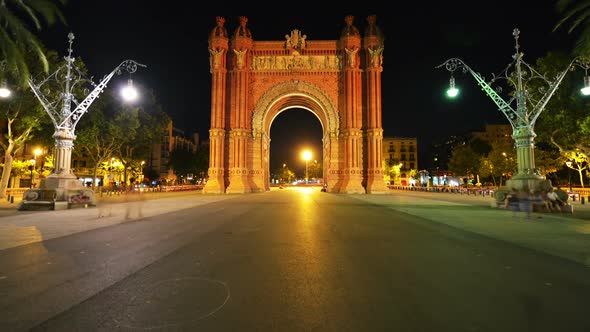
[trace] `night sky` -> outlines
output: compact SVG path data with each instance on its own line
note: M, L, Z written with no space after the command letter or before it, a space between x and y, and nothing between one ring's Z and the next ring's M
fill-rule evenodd
M496 105L480 90L472 76L456 73L457 84L462 90L461 98L450 102L444 95L449 77L448 71L434 67L451 57L461 58L472 68L488 78L511 62L514 51L513 29L517 27L521 30L520 43L526 62L533 63L536 58L555 48L569 51L572 37L564 30L552 31L560 16L551 1L467 1L441 2L438 6L415 1L415 5L389 3L386 9L359 2L353 7L317 12L315 4L298 1L274 2L273 6L258 7L250 4L244 9L223 4L194 9L186 2L165 2L125 0L71 1L64 9L69 27L57 25L39 35L46 46L64 55L67 47L67 32L75 33L74 55L82 57L94 77L103 77L125 59L132 59L147 65L133 76L134 82L153 91L164 110L173 118L175 126L189 134L196 132L207 139L210 122L211 79L209 71L208 34L215 25L216 16L226 17L226 27L231 35L238 24L238 15L247 16L254 40L282 40L292 29L299 29L310 40L334 40L339 38L345 15L355 15L355 24L363 34L367 15L376 14L378 24L385 36L384 60L382 78L384 136L418 137L420 168L427 168L430 163L432 142L448 136L483 129L486 123L508 123L497 110ZM271 128L271 172L286 161L298 173L305 167L300 155L301 147L308 146L321 153L321 125L312 113L295 109L279 114ZM113 79L108 87L115 87L127 76Z

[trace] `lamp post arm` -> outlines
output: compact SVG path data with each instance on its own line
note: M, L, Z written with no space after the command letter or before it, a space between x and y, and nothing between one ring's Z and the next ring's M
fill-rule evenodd
M492 100L498 107L500 112L502 112L507 119L511 124L514 129L516 125L515 119L520 116L510 105L510 104L503 99L478 73L474 72L471 68L467 67L467 69L484 91Z
M145 67L147 66L140 64L133 60L125 60L120 64L111 72L102 79L102 80L93 90L68 116L64 118L60 124L60 127L65 126L69 123L71 118L71 128L74 129L81 118L86 112L95 99L99 97L99 96L106 87L108 83L112 78L116 74L120 74L122 69L124 69L130 73L134 73L137 69L138 66Z
M481 86L484 91L492 100L498 107L499 109L505 116L511 124L514 129L516 125L515 121L519 114L487 83L483 77L473 70L466 64L460 59L456 58L451 58L436 67L437 68L444 66L448 71L453 72L458 69L462 68L464 72L469 72L477 82Z
M557 77L555 81L549 84L549 88L547 91L539 101L533 108L532 115L531 124L534 125L534 124L557 89L560 85L566 75L572 68L577 61L579 61L579 57L575 57L570 63L565 70L562 71Z

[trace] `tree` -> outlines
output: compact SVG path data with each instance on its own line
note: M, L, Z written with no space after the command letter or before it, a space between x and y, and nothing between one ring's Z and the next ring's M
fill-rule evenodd
M488 155L493 148L493 142L489 142L486 140L482 139L478 137L476 137L469 140L469 144L473 151L479 155L483 156Z
M0 36L1 60L4 64L6 70L17 74L17 81L22 88L26 87L30 74L30 70L29 66L34 62L41 67L44 72L48 72L50 65L43 46L36 36L29 28L31 24L38 31L42 29L45 22L48 27L52 25L59 20L65 25L66 21L61 11L62 7L67 3L67 0L59 0L55 1L47 0L4 0L0 2Z
M467 144L463 144L455 147L450 158L448 167L450 171L460 176L472 177L475 172L479 170L480 166L480 156Z
M491 149L487 155L481 157L479 170L479 174L484 177L490 176L495 186L496 184L496 177L500 177L499 186L502 186L502 181L503 177L510 177L513 172L517 167L516 152L512 144L502 141L494 141L490 143Z
M578 172L581 186L584 189L583 171L588 169L589 167L587 155L579 153L574 152L570 152L565 154L568 161L566 164L567 167L574 170Z
M208 173L209 161L209 145L201 144L198 148L196 154L196 174L198 174L200 178L204 178L206 177Z
M21 151L25 144L33 137L35 133L39 132L42 127L51 123L43 108L31 90L18 85L15 92L7 101L3 102L0 114L5 125L5 134L0 139L0 144L4 157L4 166L2 170L2 175L0 179L0 199L5 196L11 174L12 162L15 156ZM47 52L47 58L52 68L58 66L59 59L56 52ZM58 89L53 87L48 94L50 98L56 97ZM31 68L35 73L41 73L41 67L32 65Z
M135 161L148 159L153 145L160 139L163 132L171 121L168 115L163 112L152 91L143 94L142 100L132 107L125 105L120 102L115 103L115 121L117 124L117 130L115 134L119 143L118 147L114 153L124 166L124 180L127 184L128 177L127 172ZM140 87L141 92L147 90Z
M170 154L168 166L173 169L175 174L180 177L185 176L188 174L196 174L196 155L189 150L185 149L177 149L170 152Z
M579 92L579 87L583 77L583 73L575 71L566 75L559 88L547 104L544 111L539 117L535 130L538 135L538 145L549 144L559 150L559 157L555 158L544 165L548 172L552 170L556 171L559 166L563 168L566 160L575 160L577 169L581 174L589 160L590 152L590 142L586 139L590 134L590 114L586 111L590 106L590 99L582 97ZM560 71L564 70L572 59L565 54L552 52L537 60L536 64L539 72L545 73L545 77L554 77ZM539 87L532 86L527 92L532 100L540 100L540 92ZM541 151L539 160L543 160Z
M85 119L79 123L80 127L77 133L76 146L72 153L77 156L86 155L90 158L93 170L93 179L96 179L100 168L112 158L120 143L117 136L116 124L105 110L107 106L102 102L98 102L93 105L92 111L88 112ZM106 94L102 101L108 101L108 94ZM92 188L95 189L95 181L92 181Z
M563 15L562 17L555 26L553 30L555 31L566 25L570 24L567 30L568 34L581 27L582 30L578 37L574 48L574 52L579 55L586 55L590 54L590 0L558 0L556 3L557 12Z
M72 151L79 156L85 153L92 161L95 180L99 170L115 156L122 164L123 182L127 183L130 176L136 178L141 168L141 162L149 158L153 145L161 136L164 129L171 119L161 110L161 106L157 103L154 95L150 92L143 94L142 100L135 108L124 104L113 90L108 90L103 93L102 97L96 100L78 125L76 145L78 148ZM149 178L157 179L159 176L148 171L145 175Z
M296 178L295 177L295 173L289 169L287 165L285 163L284 166L283 164L279 170L278 168L275 174L279 174L279 178L281 183L291 183L292 179Z
M385 181L389 181L390 184L399 184L399 182L401 175L401 169L404 163L400 163L398 159L392 158L393 159L384 160L383 162L384 174L384 179Z
M321 178L322 174L322 167L321 163L316 160L312 161L314 162L309 163L308 168L308 172L309 178L314 178L316 179Z
M535 163L540 175L544 176L548 178L559 170L564 168L563 166L567 160L566 155L562 155L559 150L555 147L548 144L544 142L540 142L535 145Z

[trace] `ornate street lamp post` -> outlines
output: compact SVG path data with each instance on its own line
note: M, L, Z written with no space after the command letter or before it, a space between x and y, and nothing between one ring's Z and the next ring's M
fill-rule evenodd
M303 150L302 156L305 161L305 182L307 185L308 181L308 163L311 158L312 158L312 154L311 151L307 150L305 150L304 152Z
M92 190L85 189L83 184L76 178L71 169L71 157L75 136L75 127L92 103L102 92L106 88L107 84L115 74L120 74L124 70L133 74L139 66L146 67L132 60L125 60L116 67L96 85L90 79L84 78L82 72L74 63L75 59L72 55L73 33L68 33L69 45L68 54L65 58L65 64L36 84L31 78L29 85L51 119L54 125L55 151L54 168L53 173L48 176L40 188L44 190L54 191L55 209L70 206L66 204L56 204L60 202L69 202L72 195L85 197L83 203L95 205L94 196ZM59 95L59 99L55 101L50 101L45 97L43 88L50 80L64 89ZM91 81L93 89L82 101L78 101L72 93L72 87ZM19 209L26 209L26 205L34 205L43 195L25 192L23 203ZM126 95L135 96L131 91L125 91ZM130 79L126 88L133 87Z
M518 41L520 33L518 29L513 29L516 51L513 56L513 60L499 76L494 75L491 81L487 82L481 75L473 70L459 58L450 58L435 68L445 67L451 74L450 87L446 94L450 97L458 96L459 92L455 85L453 74L457 69L461 69L465 73L470 73L477 82L498 107L500 112L504 114L512 126L513 132L512 136L515 141L518 168L516 173L511 180L506 181L506 187L527 191L536 191L551 188L551 182L543 177L535 167L534 152L534 139L536 135L534 131L535 122L561 83L566 74L575 66L579 66L587 71L590 65L579 58L573 59L564 71L558 73L554 80L550 80L538 72L523 60L523 56ZM527 91L527 83L533 80L539 80L547 85L542 97L538 100L533 100ZM514 89L514 94L509 96L508 102L500 96L501 90L496 91L491 87L498 79L506 79ZM585 78L585 87L590 84L590 80ZM511 106L512 102L516 102L516 110ZM589 89L581 89L584 94ZM531 103L532 107L527 107L527 102Z
M29 164L28 168L30 171L30 188L32 188L34 187L33 176L33 172L35 168L36 160L37 159L31 159L30 161L29 159Z
M568 168L568 183L569 191L571 194L572 190L571 173L572 165L572 161L568 161L567 160L566 165Z
M145 161L141 161L140 178L140 183L143 183L144 179L144 169Z

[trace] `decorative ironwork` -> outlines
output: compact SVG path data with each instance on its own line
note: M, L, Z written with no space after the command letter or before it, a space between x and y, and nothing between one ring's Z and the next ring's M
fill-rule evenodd
M29 85L51 119L56 129L68 129L73 132L81 117L85 114L92 103L106 87L108 83L115 74L120 75L124 70L130 73L136 72L139 67L147 67L133 60L126 60L122 62L108 74L96 85L91 78L87 78L75 63L75 59L72 55L73 51L72 47L74 38L74 33L68 33L68 54L65 58L65 64L61 66L54 72L43 79L37 84L30 78ZM93 87L91 92L80 102L76 99L72 92L75 87L84 84L89 84ZM51 92L52 86L57 86L61 92L58 99L52 102L48 100L45 95ZM58 107L61 101L61 109ZM72 103L75 105L72 111Z
M516 148L523 150L517 154L519 167L517 176L527 177L535 168L533 154L534 125L550 99L556 91L567 73L577 66L588 70L590 64L580 57L574 58L564 70L560 72L552 79L540 73L523 60L523 54L520 50L519 39L520 31L514 28L513 33L515 40L515 53L512 57L513 59L499 75L493 75L490 81L486 82L485 78L466 64L463 60L456 58L451 58L434 68L439 68L443 67L451 73L451 85L454 85L453 73L460 68L465 73L469 73L498 107L499 111L503 113L510 123L513 129L513 137L515 141ZM537 101L527 90L527 85L533 81L540 81L542 86L539 90L542 96ZM505 81L508 91L513 90L514 94L508 94L507 98L503 98L500 94L504 91L503 87L492 88L492 84L500 84L501 80ZM527 107L527 103L531 103L532 107ZM516 107L511 106L516 102Z
M64 58L65 64L61 66L54 72L43 79L38 84L31 79L27 82L51 119L55 127L54 138L57 157L55 162L54 173L47 178L56 177L76 178L71 171L70 159L75 138L75 127L92 103L106 87L108 83L114 75L121 74L123 70L133 74L140 67L147 67L133 60L125 60L116 67L96 85L91 78L87 78L80 68L76 66L72 48L74 37L74 33L68 33L68 55ZM92 90L82 101L78 101L72 91L76 86L90 85ZM60 91L59 96L56 101L51 101L45 96L52 91ZM88 90L84 90L85 95Z

